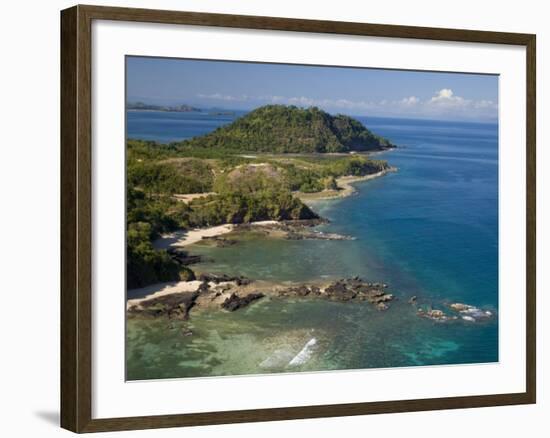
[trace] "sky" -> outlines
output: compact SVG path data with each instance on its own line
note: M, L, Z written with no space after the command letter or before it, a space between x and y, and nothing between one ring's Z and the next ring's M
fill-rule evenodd
M374 69L362 68L313 66L177 59L127 56L127 101L167 105L187 104L204 108L218 108L240 110L249 110L265 104L290 104L305 107L316 106L328 112L364 116L399 117L483 122L498 120L498 76L475 74Z

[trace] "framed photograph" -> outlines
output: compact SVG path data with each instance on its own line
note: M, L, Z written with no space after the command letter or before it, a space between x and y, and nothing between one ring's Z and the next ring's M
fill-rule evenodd
M86 6L76 6L61 12L61 424L76 433L535 403L535 35L404 26Z

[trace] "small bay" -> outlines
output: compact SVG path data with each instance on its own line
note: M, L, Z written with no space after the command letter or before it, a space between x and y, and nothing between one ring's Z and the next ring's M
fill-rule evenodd
M199 270L277 281L301 281L359 276L368 280L387 283L398 298L386 312L380 312L365 303L353 304L310 299L300 300L268 298L237 312L213 312L197 309L188 322L127 320L127 370L129 379L188 377L286 372L494 362L498 360L498 125L421 120L357 117L367 128L399 145L398 149L378 154L377 158L388 160L398 171L373 180L355 184L357 193L347 198L311 202L312 208L331 222L318 228L324 231L353 236L355 241L249 239L232 246L220 248L197 245L189 247L191 253L204 255L206 262L196 265ZM237 115L129 111L127 121L128 137L168 142L203 134L232 121ZM461 321L444 324L421 318L407 301L413 295L437 309L451 302L463 302L494 311L497 317L485 322L470 323ZM193 336L182 337L181 328L192 330ZM305 361L292 361L301 351Z

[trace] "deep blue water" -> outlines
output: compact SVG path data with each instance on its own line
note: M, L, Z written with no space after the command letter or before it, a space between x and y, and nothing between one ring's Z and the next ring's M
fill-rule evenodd
M458 299L477 305L498 306L498 125L404 120L362 119L373 131L387 137L401 147L382 156L399 169L397 173L362 185L356 199L344 200L345 208L331 208L328 213L333 220L333 228L340 228L344 222L368 239L370 248L380 257L381 269L395 270L410 274L421 291L435 297Z
M378 179L357 184L358 192L355 196L339 200L319 201L311 205L322 215L330 220L327 230L357 237L355 241L251 241L227 248L196 248L213 260L203 268L213 271L222 271L275 280L303 280L316 278L358 276L388 283L399 299L384 317L366 308L328 303L285 303L271 301L253 306L245 312L220 317L233 328L246 327L238 336L251 336L238 344L236 361L256 344L259 356L268 354L274 341L266 335L253 334L254 323L259 321L272 334L285 325L293 328L292 336L303 330L316 330L321 339L322 353L303 369L322 369L494 362L498 360L498 317L486 323L467 323L439 324L417 317L406 301L412 294L437 308L444 308L444 303L458 301L490 309L498 316L498 125L419 120L357 117L371 130L390 139L399 148L376 156L387 161L399 170ZM128 119L128 137L145 138L140 132L147 132L151 140L168 141L205 133L226 122L228 118L164 113L130 113ZM166 371L165 376L202 375L263 372L254 368L261 357L251 364L232 367L230 359L220 359L222 348L219 339L208 344L202 337L216 361L222 360L223 365L215 365L207 373L201 368ZM197 313L194 324L206 332L224 332L211 315L203 321ZM188 362L184 352L168 360L167 364ZM244 339L236 336L231 343ZM309 336L304 334L297 343Z
M127 111L126 125L127 137L133 139L151 140L163 143L168 143L182 140L207 133L218 127L231 122L246 112L240 111L231 111L231 114L216 114L216 111L209 112L205 110L201 112L181 112L141 111Z

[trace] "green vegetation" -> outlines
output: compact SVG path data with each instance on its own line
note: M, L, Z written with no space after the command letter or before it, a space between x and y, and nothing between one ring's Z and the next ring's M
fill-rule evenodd
M231 124L221 127L206 135L181 142L179 145L184 148L220 148L243 152L294 153L366 151L381 150L392 147L391 143L387 140L374 134L358 121L348 116L342 115L333 116L315 107L304 109L293 106L275 105L266 105L255 110L236 120Z
M129 289L166 281L189 281L195 278L193 271L181 265L165 251L155 249L152 242L163 233L179 229L268 220L301 220L319 218L316 214L292 193L297 191L309 193L338 189L337 178L350 175L359 176L375 173L388 168L386 161L372 160L361 154L344 154L328 155L320 152L384 149L391 146L390 142L373 134L357 121L346 116L332 116L316 108L303 109L273 105L260 108L229 125L218 129L210 134L184 142L165 145L141 140L127 140L127 282ZM187 202L178 201L173 194L206 194ZM244 155L242 151L255 151L255 154ZM301 152L295 156L287 152Z
M179 159L173 158L166 160L153 162L142 160L129 163L127 167L127 182L130 187L138 187L147 193L158 194L191 193L204 193L212 190L213 180L213 170L211 166L203 160L190 158Z
M273 220L295 220L314 219L319 217L312 210L287 191L280 191L267 190L250 193L234 192L212 195L194 200L190 205L189 223L193 226L213 226L226 223L248 223L256 221Z
M159 282L172 281L179 279L181 266L171 258L166 251L158 251L153 248L152 241L162 233L178 228L181 224L178 220L182 209L173 201L163 198L155 199L147 198L144 193L129 187L127 191L127 288L136 288Z

